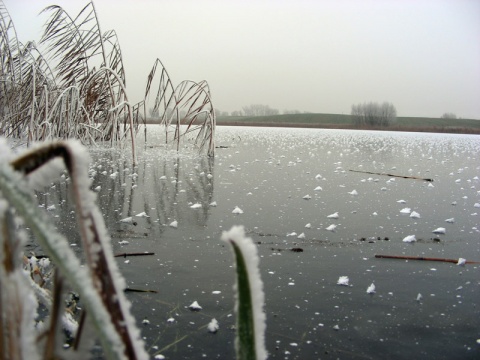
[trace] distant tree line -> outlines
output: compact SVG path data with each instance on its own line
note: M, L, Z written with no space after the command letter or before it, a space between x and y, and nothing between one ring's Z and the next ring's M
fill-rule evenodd
M294 110L288 109L284 110L281 112L277 109L272 108L268 105L258 104L253 104L251 105L242 107L242 109L240 110L233 111L230 113L226 111L222 111L218 109L215 109L217 117L222 116L244 116L248 117L261 116L269 116L283 114L295 114L308 113L306 112L301 112L300 110L292 109Z
M354 105L352 105L351 111L351 115L355 126L388 126L396 120L396 109L393 104L386 102L381 104L373 102Z

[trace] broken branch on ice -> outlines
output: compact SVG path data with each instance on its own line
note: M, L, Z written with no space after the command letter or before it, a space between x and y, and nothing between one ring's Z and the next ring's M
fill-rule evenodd
M459 263L459 259L455 259L435 258L423 257L409 256L405 256L383 255L375 255L375 258L397 259L404 260L416 260L431 261L446 262L458 264ZM480 264L480 262L472 261L466 261L463 263L468 264Z
M414 176L410 176L398 175L386 173L380 173L364 171L356 170L351 170L351 169L348 171L355 172L369 174L385 176L394 177L400 178L409 179L421 180L429 182L433 182L435 180L428 178L423 178Z

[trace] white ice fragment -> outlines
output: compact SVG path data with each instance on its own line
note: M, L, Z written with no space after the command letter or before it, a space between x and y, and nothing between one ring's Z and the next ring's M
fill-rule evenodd
M349 284L349 277L347 276L340 276L337 282L337 285L348 286Z
M354 196L358 195L358 192L355 190L351 190L353 191L349 192L350 195L354 195Z
M110 174L110 178L114 179L115 178L117 177L118 173L119 172L112 172L114 173Z
M49 211L55 210L56 209L55 205L51 205L49 206L48 206L46 210Z
M305 233L302 232L301 234L296 237L299 239L304 239L305 237Z
M442 227L440 227L432 231L432 233L437 234L444 234L446 233L446 229Z
M373 282L367 289L366 292L369 294L374 294L376 292L376 288Z
M415 235L409 235L405 237L402 241L407 243L411 243L416 241L416 239Z
M457 265L462 266L464 266L466 263L466 259L464 258L459 258L457 264Z
M423 297L421 293L418 293L417 298L416 296L416 301L418 301L418 302L422 300Z
M312 223L308 223L305 225L305 229L306 228L310 229L312 225L310 224Z
M373 212L372 215L374 216L378 216L378 213L377 212Z
M318 173L315 177L315 179L320 180L322 179L322 176L319 174Z
M167 319L167 323L171 323L175 322L175 319L172 317Z
M242 209L240 209L237 205L232 212L234 214L242 214L244 213Z
M415 211L413 211L410 213L410 217L416 219L420 218L421 217L419 213Z
M308 200L312 198L311 196L307 194L308 195L303 196L303 199Z
M218 202L214 201L210 203L209 206L214 207L218 206L217 205L217 203Z
M134 224L135 226L136 222L133 221L133 217L126 217L126 218L119 220L119 222L123 223Z
M145 213L147 212L141 212L141 213L134 215L137 217L150 217Z
M480 208L480 203L475 203L474 206L476 208Z
M286 235L287 237L292 236L297 236L297 233L296 232L293 232L289 233Z
M167 177L164 175L160 177L159 180L167 180Z
M158 354L154 356L154 359L157 360L162 360L166 359L164 355L160 354Z
M200 311L202 308L197 301L194 301L190 306L189 304L189 309L193 311Z
M212 333L216 333L218 331L219 327L218 321L214 318L210 321L210 322L207 327L209 332Z
M326 230L334 232L337 226L338 225L332 224L326 228Z
M119 245L125 245L129 244L129 241L125 240L118 242Z
M173 228L178 228L178 222L179 221L175 220L173 221L168 225Z
M407 207L402 209L401 208L400 213L405 214L409 214L411 213L411 209Z
M101 186L98 186L94 188L94 191L99 192L101 190Z
M192 205L191 204L190 208L195 209L202 208L202 204L198 203L196 203Z
M404 200L398 200L397 203L405 204L407 202Z
M212 294L219 294L222 292L220 291L212 291Z
M323 190L322 187L318 186L313 190L316 191L322 191Z
M145 318L145 319L142 320L142 324L148 325L149 323L150 325L150 321L149 320Z
M445 222L450 223L454 223L455 221L455 219L453 218L448 218L450 219L446 219Z
M339 217L339 216L338 212L335 212L335 213L328 215L327 218L334 219L338 219Z
M336 325L335 326L334 324L333 329L337 331L341 329L340 328L338 324Z

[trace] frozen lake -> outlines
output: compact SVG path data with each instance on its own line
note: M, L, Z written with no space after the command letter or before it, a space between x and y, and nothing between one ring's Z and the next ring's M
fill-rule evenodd
M152 130L148 144L140 150L138 167L132 169L129 154L107 149L92 149L91 175L116 253L154 251L154 256L119 258L119 266L130 288L154 290L158 293L128 293L150 353L163 355L168 359L230 359L234 357L233 271L231 250L220 240L221 233L235 225L244 225L248 234L257 244L261 256L260 269L265 286L267 325L267 349L272 359L378 359L383 358L480 359L480 264L458 266L454 263L379 259L374 255L416 256L480 261L480 137L461 135L301 129L218 127L216 156L209 160L188 148L178 153L161 147ZM74 217L67 196L67 183L61 182L53 189L38 194L39 202L46 207L56 205L51 213L73 244L80 244L71 225ZM215 334L208 333L207 325L213 317L218 320L221 329ZM433 182L373 174L363 172L433 179ZM187 308L196 300L203 308L194 313ZM349 286L337 285L340 276L349 276ZM131 215L137 225L118 222ZM377 292L368 295L367 289L373 282ZM417 241L407 243L402 240L413 235ZM432 233L439 228L445 228L445 234ZM231 213L238 206L243 214ZM148 217L134 216L144 212Z

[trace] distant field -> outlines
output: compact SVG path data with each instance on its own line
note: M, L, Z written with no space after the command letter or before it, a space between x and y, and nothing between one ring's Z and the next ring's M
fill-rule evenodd
M248 117L230 116L217 118L217 125L273 126L331 128L348 129L355 129L350 115L330 114L287 114L283 115ZM396 121L388 128L366 127L362 129L405 131L449 132L456 133L471 133L480 134L480 120L468 119L450 119L415 117L398 117Z

